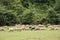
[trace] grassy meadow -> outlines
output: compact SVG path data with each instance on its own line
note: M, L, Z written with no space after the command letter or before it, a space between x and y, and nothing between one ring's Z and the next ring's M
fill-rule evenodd
M52 30L48 31L50 30L46 30L34 31L28 30L22 31L18 31L10 32L6 31L0 32L0 40L60 40L60 29L58 30Z

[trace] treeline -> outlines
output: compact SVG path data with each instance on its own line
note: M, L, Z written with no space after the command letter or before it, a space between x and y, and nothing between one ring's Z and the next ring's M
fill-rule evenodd
M47 23L52 24L60 24L60 0L0 0L0 25L8 25L21 24L49 24Z

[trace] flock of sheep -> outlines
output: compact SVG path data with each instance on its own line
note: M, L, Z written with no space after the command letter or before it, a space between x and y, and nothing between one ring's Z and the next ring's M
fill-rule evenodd
M54 26L50 25L47 26L47 27L44 25L23 25L17 24L13 27L11 27L7 28L9 32L17 31L26 30L58 30L57 25L56 28L54 24ZM0 27L0 31L5 31L4 28L5 27Z

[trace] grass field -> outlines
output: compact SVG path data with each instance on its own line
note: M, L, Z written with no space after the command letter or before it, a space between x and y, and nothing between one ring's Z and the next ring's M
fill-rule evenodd
M0 32L0 40L60 40L60 30L52 30L50 31L46 30L42 30L40 31L24 31L16 32L18 31L13 32L9 32L5 31L4 32Z

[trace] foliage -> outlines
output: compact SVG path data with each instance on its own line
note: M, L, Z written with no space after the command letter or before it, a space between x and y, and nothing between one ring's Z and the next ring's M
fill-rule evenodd
M8 0L10 1L6 0L0 0L0 25L11 25L19 23L24 24L32 24L30 23L36 24L40 24L38 23L43 24L48 24L46 23L55 24L60 24L59 21L60 23L60 1L58 0Z

